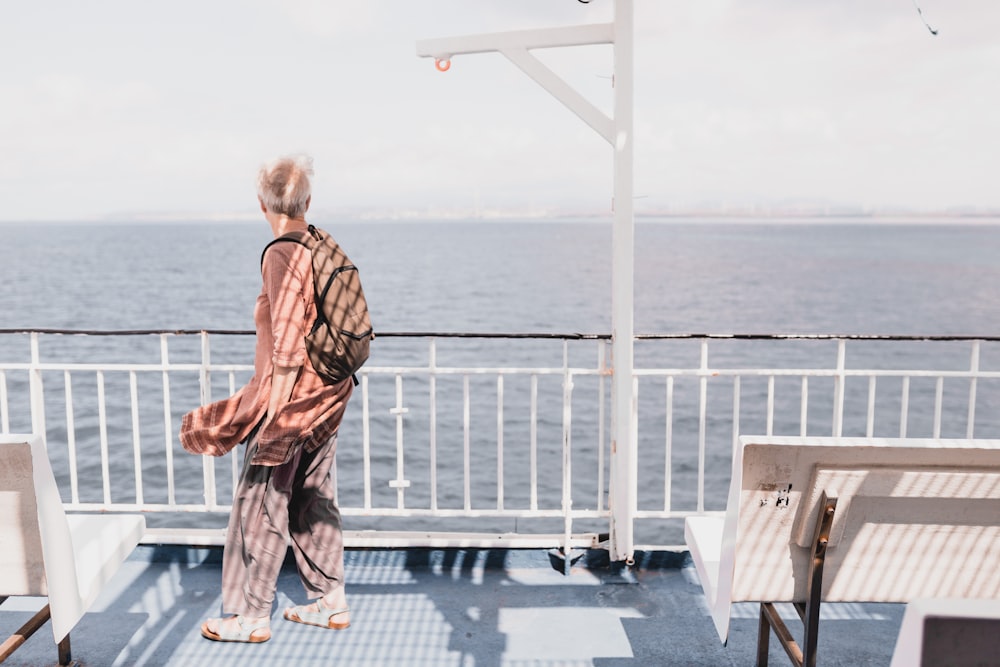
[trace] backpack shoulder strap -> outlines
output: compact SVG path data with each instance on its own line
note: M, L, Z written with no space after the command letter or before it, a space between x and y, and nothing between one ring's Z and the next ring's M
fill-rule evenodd
M261 256L261 267L263 267L263 263L267 250L277 243L284 242L293 242L304 246L311 251L313 246L316 242L313 236L308 232L291 232L280 237L274 239L267 244L263 250ZM311 224L309 229L312 229Z

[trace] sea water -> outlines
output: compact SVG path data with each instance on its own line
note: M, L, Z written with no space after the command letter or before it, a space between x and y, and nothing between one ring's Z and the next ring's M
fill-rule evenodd
M1000 330L1000 224L959 222L638 220L635 229L635 332L640 333L799 333L995 336ZM324 222L360 268L377 332L582 333L607 334L611 329L613 235L609 220L483 221ZM242 223L78 224L1 224L0 329L41 328L84 330L251 330L253 305L260 287L260 255L270 231L263 221ZM497 488L496 377L473 379L472 426L474 507L495 507L502 491L508 508L524 506L529 495L527 437L528 385L513 379L505 389L505 484ZM438 378L438 507L461 508L464 502L462 378ZM397 491L387 483L397 477L395 395L392 377L372 379L373 498L377 506L394 506ZM430 420L425 380L406 380L406 506L429 507L427 440ZM664 490L662 388L640 383L640 503L654 505ZM74 387L81 500L101 500L100 428L90 379ZM561 343L513 343L500 348L488 341L443 342L440 362L560 365ZM679 379L674 421L673 506L690 508L696 471L694 444L698 435L697 406ZM596 380L576 379L573 427L574 459L574 497L593 497ZM129 339L127 352L111 337L72 338L46 347L47 359L114 362L125 356L158 360L158 339ZM561 482L562 403L545 400L539 405L539 495L559 503ZM364 490L361 476L359 402L354 402L338 449L338 480L344 499L357 505ZM724 505L731 424L713 414L707 475L711 506ZM371 364L427 364L426 343L386 337L376 340ZM200 501L201 466L173 443L180 501ZM251 363L252 336L244 334L212 349L213 362ZM109 419L112 468L132 456L131 423ZM760 347L733 345L723 350L721 359L735 367L783 363L783 359L755 359ZM170 393L175 420L200 400L194 375L186 386L175 380ZM775 433L798 434L798 388L791 388L788 407L779 405ZM23 337L0 337L0 362L27 361ZM1000 405L979 405L977 435L996 430ZM107 375L107 401L130 402L126 378ZM162 429L161 405L140 402L142 429ZM636 356L646 366L668 366L660 346L640 344ZM907 352L926 367L963 365L967 347L953 351L959 361L926 359L920 348ZM144 483L147 502L160 502L167 491L164 480L154 474ZM49 409L50 442L66 440L65 423L57 410ZM142 450L151 462L167 446L160 436L144 436ZM762 401L767 390L747 380L743 408ZM199 356L196 340L171 352L172 363ZM113 497L127 502L135 487L124 470ZM784 347L774 355L806 359L816 347ZM65 486L65 448L53 447L50 453ZM714 400L723 416L732 411L731 395L722 390ZM596 364L593 342L580 345L584 365ZM212 396L219 399L233 388L219 374ZM12 372L7 381L12 404L17 403L18 376ZM543 390L559 397L558 378L541 380ZM349 527L389 527L392 522L376 519ZM47 394L57 393L62 378L46 378ZM158 376L141 380L156 400ZM964 425L946 423L945 434L964 434ZM885 436L898 432L898 424L878 424ZM224 496L226 466L219 467ZM893 346L893 355L916 344ZM886 348L869 351L875 361ZM914 392L934 392L915 383ZM765 427L748 419L747 429Z
M695 332L773 332L883 334L989 334L1000 330L1000 224L961 223L797 222L640 221L635 226L635 331L642 333ZM610 332L612 231L609 221L503 221L326 223L360 268L375 324L382 331L569 332ZM79 224L0 224L0 245L5 259L0 267L0 328L39 327L86 329L252 329L252 307L259 289L260 252L271 235L264 221L243 223Z

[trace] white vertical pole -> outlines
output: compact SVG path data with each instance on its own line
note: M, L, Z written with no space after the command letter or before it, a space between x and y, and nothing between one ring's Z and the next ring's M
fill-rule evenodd
M633 202L633 0L616 0L614 24L614 199L612 277L612 359L613 367L612 390L612 519L610 533L611 559L617 561L632 561L634 548L633 521L637 506L637 411L632 387L633 369L634 233Z
M163 408L165 443L165 451L167 486L167 501L170 506L176 504L174 475L173 452L175 434L172 427L170 393L169 370L169 355L167 334L161 334L161 361L163 369L162 374Z
M499 51L587 123L612 145L614 152L614 200L612 279L612 388L611 408L610 551L614 561L632 561L634 548L633 521L637 508L637 411L633 383L633 263L634 241L633 194L633 0L615 0L615 17L613 23L576 26L554 29L528 30L418 41L416 47L417 55L447 62L453 55ZM614 120L608 118L529 53L534 48L614 43Z
M845 371L846 343L846 339L838 339L837 358L837 372L834 378L834 403L833 426L833 437L842 437L844 413L844 398L846 378Z
M210 339L207 331L201 331L201 357L200 382L201 404L206 405L211 403ZM217 504L214 458L207 455L202 455L204 496L206 508L212 510L216 508Z
M975 340L972 344L970 371L970 383L968 405L966 438L972 439L974 434L976 401L977 379L979 371L980 345L980 340Z
M29 389L31 408L32 431L34 435L41 437L43 443L47 444L47 436L44 394L40 361L39 332L31 332L30 337L31 365L29 373Z

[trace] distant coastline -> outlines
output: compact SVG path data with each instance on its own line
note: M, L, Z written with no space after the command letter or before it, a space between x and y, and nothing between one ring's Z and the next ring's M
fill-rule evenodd
M681 208L666 210L638 209L633 212L635 220L642 223L699 222L805 223L947 224L1000 224L1000 209L966 208L921 211L890 207L866 209L793 207L771 208L751 207ZM346 208L314 211L309 218L318 224L362 222L398 222L509 223L542 221L590 223L606 223L613 219L613 211L556 209L534 210L516 208L474 211L467 209L371 209ZM0 224L148 224L193 223L244 224L261 222L259 210L229 213L185 211L155 212L122 212L102 216L74 219L0 219Z

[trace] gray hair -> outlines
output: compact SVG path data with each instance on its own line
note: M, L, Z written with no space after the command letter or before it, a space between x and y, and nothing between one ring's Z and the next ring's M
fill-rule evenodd
M306 155L280 157L261 168L258 175L258 195L267 209L276 213L285 215L291 218L302 218L305 214L311 194L310 176L313 175L313 159Z

